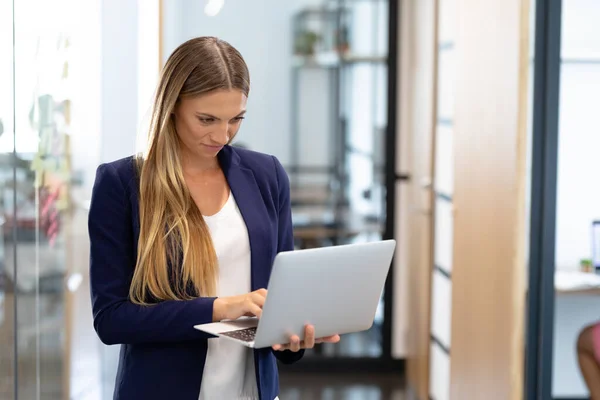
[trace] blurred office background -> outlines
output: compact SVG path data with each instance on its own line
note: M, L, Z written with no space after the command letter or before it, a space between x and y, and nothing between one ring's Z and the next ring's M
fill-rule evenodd
M91 400L112 398L119 347L102 345L93 331L88 278L87 210L97 165L136 153L143 148L152 96L162 64L177 46L193 36L212 35L228 41L241 51L250 68L252 84L247 117L234 144L278 156L291 179L295 244L298 249L391 238L398 239L398 250L371 330L343 337L341 344L317 346L297 365L281 367L281 399L453 399L584 398L588 395L576 364L575 344L579 330L596 320L600 303L600 229L600 202L596 196L596 151L600 142L600 128L595 111L600 82L600 4L595 0L283 0L88 0L13 0L0 2L0 258L0 399L58 399Z
M88 278L87 208L97 165L133 154L145 145L145 134L153 92L161 66L176 46L193 36L212 35L228 41L240 50L250 67L252 83L249 113L235 144L278 156L291 178L296 248L306 248L381 239L386 231L386 186L385 140L387 131L389 3L383 0L324 1L312 0L244 2L202 1L73 1L18 0L2 3L0 120L4 129L0 139L2 174L1 199L3 232L0 274L0 397L30 399L112 399L119 347L100 344L92 328ZM340 346L322 345L309 352L298 373L322 370L350 371L354 368L401 373L402 361L391 361L391 291L384 291L373 327L368 331L347 336ZM353 395L373 396L381 389L365 387ZM287 398L308 398L291 384ZM401 376L387 391L402 387Z

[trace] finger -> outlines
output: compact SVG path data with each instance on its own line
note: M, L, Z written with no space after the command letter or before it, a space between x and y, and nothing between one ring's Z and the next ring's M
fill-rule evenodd
M334 336L325 337L324 340L325 342L330 343L335 343L339 342L341 338L340 337L339 335L332 335Z
M262 314L262 308L258 306L255 304L251 304L249 308L250 308L249 312L255 316L259 318Z
M277 351L282 351L289 350L290 345L286 345L278 344L273 346L273 349Z
M340 337L339 335L331 335L333 336L329 336L316 339L316 342L319 343L335 343L339 342L341 338Z
M252 293L255 293L263 297L264 299L267 295L268 291L266 289L262 288L260 289L259 289Z
M279 345L274 345L272 346L273 350L278 351L283 351L287 350L296 351L291 346L293 345L289 344L284 345L278 344ZM310 348L306 345L305 341L299 341L298 351L301 349L305 349Z
M300 340L298 336L297 335L293 335L291 338L290 342L289 349L294 352L298 352L300 349Z
M260 316L262 312L262 307L254 302L252 298L252 296L247 296L244 302L244 306L246 314L247 313L251 313L256 316Z
M338 334L331 336L330 339L330 343L336 343L340 341L341 339L340 335Z
M258 293L252 293L252 294L251 298L254 303L258 305L262 308L264 305L266 298L266 297Z
M315 343L315 331L314 326L308 324L305 328L305 337L303 343L303 348L313 348Z

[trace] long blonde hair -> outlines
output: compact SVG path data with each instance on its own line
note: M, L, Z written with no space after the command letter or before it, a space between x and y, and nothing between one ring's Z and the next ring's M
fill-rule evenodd
M139 201L140 229L136 265L129 293L132 302L143 305L165 300L187 300L200 296L215 296L216 284L218 268L216 255L207 225L192 198L184 179L179 150L180 145L172 115L179 98L199 96L218 89L238 89L247 96L249 92L249 76L248 69L240 53L228 43L213 37L200 37L185 42L172 53L163 69L156 93L150 125L147 153L136 158L139 181Z

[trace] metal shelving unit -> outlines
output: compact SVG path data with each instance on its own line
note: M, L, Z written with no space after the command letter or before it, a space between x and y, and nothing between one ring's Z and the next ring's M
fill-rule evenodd
M388 98L387 86L389 1L385 0L329 0L321 7L302 10L293 17L294 56L292 60L291 143L290 155L291 165L286 166L292 186L292 205L302 209L311 208L325 210L329 217L323 222L311 221L315 225L294 226L297 239L312 229L326 231L331 235L324 241L334 245L353 240L359 236L383 238L385 225L386 167L387 102ZM343 346L321 346L314 353L326 355L330 361L341 358L367 362L389 357L389 338L387 322L377 320L372 330L350 337ZM328 194L319 199L309 197L308 201L294 197L294 190L303 189L307 181L323 183ZM306 124L307 109L316 110L315 104L326 109L319 113L318 132L327 132L326 136L321 137L305 130L316 125ZM357 160L370 171L358 171L352 160ZM378 204L371 213L364 211L367 204ZM305 151L318 147L320 158ZM357 185L357 175L364 173ZM298 224L299 218L294 217L294 223Z
M292 91L291 162L290 171L292 187L301 187L303 178L310 174L323 176L328 182L329 197L325 205L336 211L349 206L350 198L348 190L351 177L349 159L352 154L359 154L372 160L373 174L383 188L385 184L383 169L385 126L372 127L371 136L379 145L374 145L371 152L355 147L349 139L351 124L351 114L358 112L368 112L375 114L375 110L353 110L351 102L353 79L352 72L356 66L370 66L374 72L378 68L386 68L388 60L386 43L372 46L384 48L384 51L364 53L355 49L352 36L356 28L353 24L357 18L356 13L361 11L360 6L365 5L375 9L379 7L385 12L380 15L373 11L372 32L368 33L371 41L376 42L380 39L374 29L378 28L383 17L383 23L387 23L388 2L383 0L332 0L324 3L322 7L305 9L296 14L293 19L294 55L292 63ZM308 165L302 161L302 139L307 136L300 129L301 114L300 105L303 93L302 76L308 71L321 71L326 76L327 84L328 109L330 117L327 137L322 144L329 149L328 165ZM365 197L372 196L372 190L365 189ZM367 95L377 97L376 92ZM340 221L341 216L336 216L335 220Z

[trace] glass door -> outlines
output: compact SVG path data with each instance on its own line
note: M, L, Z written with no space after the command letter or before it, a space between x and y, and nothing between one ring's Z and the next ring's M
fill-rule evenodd
M0 399L51 399L78 398L83 393L100 395L97 351L100 343L92 329L89 290L86 280L89 259L87 237L87 213L85 209L98 159L98 152L97 95L94 89L99 83L97 74L99 49L92 40L99 31L99 26L86 23L100 17L91 3L72 0L16 0L0 2L0 164L0 316Z
M10 230L5 229L6 223L3 198L0 198L0 223L2 227L0 239L0 397L9 399L13 398L16 392L16 373L17 369L15 339L16 328L15 319L15 289L8 276L15 274L15 268L14 259L8 258L6 249L14 246L14 239ZM12 163L14 144L14 85L13 10L14 5L12 1L2 1L0 5L0 51L1 55L0 62L0 140L7 144L0 149L0 193L4 192L5 188L12 186L14 181Z
M600 215L597 156L600 145L600 123L597 117L597 105L600 101L600 28L597 23L600 16L600 3L593 0L537 1L534 69L535 75L533 106L531 213L528 338L527 343L527 398L588 398L592 387L600 382L600 361L595 355L600 346L597 337L600 302L600 263L595 256L599 253L598 230Z
M304 248L378 240L384 237L386 222L386 136L388 132L388 24L390 3L385 0L331 0L316 8L309 6L298 11L293 18L294 61L292 68L292 146L290 176L292 184L292 198L294 226L297 247ZM391 299L391 293L383 293L373 326L369 331L347 335L341 343L336 345L321 345L307 353L308 357L376 360L390 356L384 339L391 326L385 320L386 299ZM315 39L314 45L307 47L309 37ZM325 122L317 125L310 122L321 120Z

